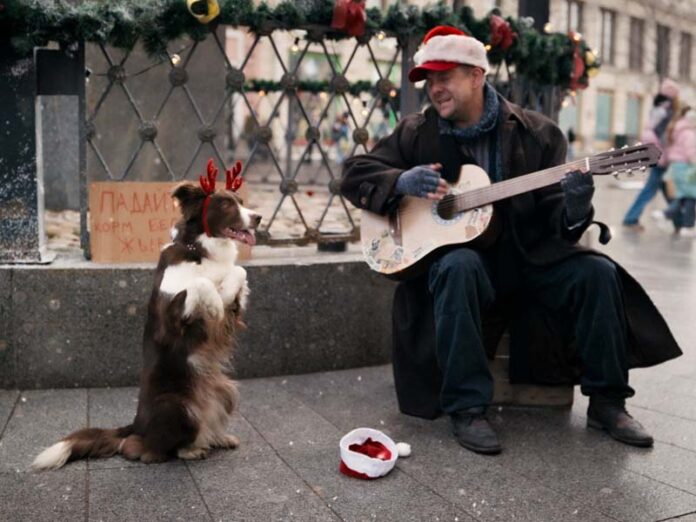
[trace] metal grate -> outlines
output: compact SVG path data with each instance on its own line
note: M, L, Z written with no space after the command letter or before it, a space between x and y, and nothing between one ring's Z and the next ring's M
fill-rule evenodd
M253 38L234 63L227 48L226 28L220 28L202 42L179 41L169 44L167 57L158 61L147 58L142 51L125 52L100 46L88 46L87 67L91 72L87 87L87 181L108 180L156 181L194 179L209 156L226 166L236 159L244 160L244 176L250 185L250 199L265 216L259 235L260 244L305 243L358 238L354 211L339 194L342 158L370 150L375 133L388 134L398 118L395 78L399 68L400 45L382 33L370 38L344 40L338 53L333 42L324 39L324 28L313 27L284 34L270 30ZM253 80L269 80L253 76L271 59L277 66L269 68L282 88L278 92L251 91L248 87ZM302 91L302 82L329 80L328 90L320 92ZM332 128L342 114L348 115L338 143L332 142ZM351 94L351 85L360 80L369 81L372 89L359 95Z

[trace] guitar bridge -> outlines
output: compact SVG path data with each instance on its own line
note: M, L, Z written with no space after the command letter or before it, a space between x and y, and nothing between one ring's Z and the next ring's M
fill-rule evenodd
M389 214L389 232L394 244L398 246L402 246L402 232L400 219L398 210L397 210Z

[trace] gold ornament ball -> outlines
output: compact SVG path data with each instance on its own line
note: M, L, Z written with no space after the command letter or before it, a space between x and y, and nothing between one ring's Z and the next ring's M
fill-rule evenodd
M594 53L589 50L585 52L585 63L589 66L593 65L596 61L596 57Z
M599 72L599 69L595 67L593 67L587 69L587 73L588 77L592 78L596 76Z

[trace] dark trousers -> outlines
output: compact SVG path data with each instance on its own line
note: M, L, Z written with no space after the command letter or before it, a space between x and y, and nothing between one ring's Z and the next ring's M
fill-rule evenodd
M600 394L615 398L631 397L635 392L628 386L628 368L626 352L627 332L619 278L614 263L600 256L582 255L569 258L557 264L543 267L520 266L521 287L517 290L550 310L564 314L574 322L575 341L582 361L581 392L586 395ZM441 394L441 407L447 414L462 409L488 406L493 399L493 379L490 372L482 337L481 315L495 300L496 293L491 262L476 251L466 248L458 248L447 253L432 264L429 271L429 290L433 296L438 363L443 375Z

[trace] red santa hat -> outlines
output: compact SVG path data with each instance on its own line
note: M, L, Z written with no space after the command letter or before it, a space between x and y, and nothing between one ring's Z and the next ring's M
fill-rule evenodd
M340 473L353 477L367 480L376 479L389 473L395 465L398 456L410 456L410 446L404 443L397 444L389 437L380 431L368 428L357 428L340 439Z
M414 83L425 79L428 71L442 71L451 69L460 65L469 65L481 68L486 75L489 71L489 65L485 46L479 41L459 29L449 26L437 26L428 32L423 39L423 44L421 48L414 56L415 67L409 73L409 80Z

